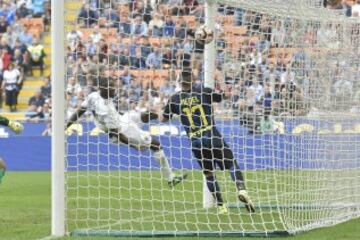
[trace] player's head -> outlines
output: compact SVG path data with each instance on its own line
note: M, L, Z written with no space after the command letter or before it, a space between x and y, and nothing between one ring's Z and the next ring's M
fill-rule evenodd
M101 97L105 99L114 98L115 94L115 90L113 82L109 77L101 77L99 78L98 89Z
M193 80L193 75L191 69L184 69L181 74L181 85L183 89L191 88Z

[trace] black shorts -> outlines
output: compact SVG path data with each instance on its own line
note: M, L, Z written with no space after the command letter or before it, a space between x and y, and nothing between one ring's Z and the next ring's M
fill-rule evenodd
M211 172L216 169L217 165L221 170L227 169L231 169L235 164L237 164L232 151L229 147L224 140L221 135L217 136L213 136L210 138L203 137L198 139L192 139L191 143L192 145L192 149L193 153L197 159L199 164L203 170L204 173Z
M16 89L10 91L8 90L6 90L6 105L11 106L17 105L17 97L18 93Z

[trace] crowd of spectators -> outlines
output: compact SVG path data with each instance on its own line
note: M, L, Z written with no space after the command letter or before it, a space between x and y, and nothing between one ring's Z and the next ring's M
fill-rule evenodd
M78 15L77 22L80 28L70 31L67 35L68 50L66 71L68 83L67 90L68 116L76 109L87 94L96 90L97 76L106 74L114 82L117 90L116 102L120 112L134 108L138 110L160 109L171 94L179 89L177 82L178 72L185 67L191 67L197 84L202 84L204 79L203 50L202 44L195 40L189 30L194 30L204 22L204 5L202 0L162 0L158 2L142 0L112 1L112 0L94 1L85 1ZM298 20L277 19L272 16L232 7L221 6L218 10L216 29L218 37L216 43L216 82L220 83L228 99L220 106L221 115L224 116L224 109L231 110L225 113L238 118L250 128L250 133L266 132L272 129L273 116L304 116L309 112L310 100L320 93L316 88L322 83L315 83L313 75L320 74L311 53L297 46L304 46L310 49L321 45L321 38L330 39L324 28L312 23L300 29ZM341 6L348 15L348 6L352 11L352 17L356 16L356 4L348 5L350 1L340 1L332 3L328 2L327 8L337 9ZM332 78L331 94L343 96L343 89L350 86ZM168 70L165 79L160 80L155 78L149 81L143 73L151 71L155 72ZM228 26L246 30L239 35L228 31Z
M25 20L37 18L46 26L49 24L50 16L50 3L46 0L35 0L29 1L21 0L17 1L5 0L0 2L0 108L3 108L3 99L11 112L17 112L18 96L26 76L31 75L32 67L37 66L43 67L43 60L44 54L43 47L39 40L40 35L34 36L29 30L29 26L24 24Z

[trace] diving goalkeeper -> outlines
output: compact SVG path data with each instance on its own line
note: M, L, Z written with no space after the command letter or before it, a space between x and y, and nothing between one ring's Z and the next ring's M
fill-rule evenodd
M21 133L23 130L23 125L19 122L10 120L5 117L1 116L0 117L0 125L5 126L9 128L14 132L17 134ZM5 175L6 169L6 164L4 160L2 159L0 159L0 183Z
M161 121L168 121L174 114L179 115L182 124L187 134L191 141L192 151L202 169L206 179L207 187L215 199L219 209L219 214L225 214L229 211L224 203L214 171L217 165L221 170L225 169L229 171L232 179L235 183L238 191L237 195L239 200L245 204L246 209L250 212L254 212L255 209L245 187L245 181L241 171L231 149L229 147L215 126L212 103L215 102L221 102L223 98L223 93L217 93L212 89L199 86L192 87L193 77L191 69L182 71L181 91L173 94L164 108Z
M80 107L70 118L67 123L67 129L80 117L87 111L91 112L94 118L95 125L109 135L109 140L113 143L120 144L120 143L128 145L139 150L149 149L153 152L153 156L159 164L162 177L168 181L169 188L175 186L187 177L187 173L180 175L175 175L169 165L168 160L158 140L151 137L150 133L142 130L139 126L139 122L145 122L157 118L157 114L151 113L142 113L130 112L120 115L117 111L113 102L115 94L115 89L112 82L105 77L99 77L99 87L98 91L89 94Z

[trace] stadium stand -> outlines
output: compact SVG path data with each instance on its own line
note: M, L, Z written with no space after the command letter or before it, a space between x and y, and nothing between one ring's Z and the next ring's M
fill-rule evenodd
M30 61L30 55L29 48L35 41L39 40L39 44L47 46L46 50L49 54L49 35L50 5L50 1L45 0L34 3L23 1L2 1L0 14L2 19L0 21L2 26L0 27L2 56L2 65L1 77L8 68L8 61L14 63L14 67L19 70L20 74L17 83L13 85L16 89L17 107L10 110L6 104L6 99L2 99L1 111L3 115L11 119L26 120L25 114L28 107L29 98L35 94L41 88L44 76L50 75L50 64L49 57L45 58L44 72L41 75L39 67L34 68L33 74L31 74L31 68L28 68ZM2 93L4 94L8 85L6 81L2 81ZM5 48L8 53L3 53Z
M201 49L196 49L197 44L187 31L202 24L204 15L202 1L188 1L176 7L169 5L170 1L165 0L156 8L148 1L136 0L126 1L102 1L66 2L66 18L68 50L67 76L74 79L83 90L69 93L68 103L75 108L89 92L95 90L97 75L106 74L125 89L120 90L116 99L125 111L127 107L136 107L133 102L143 103L144 96L150 92L149 105L159 109L169 96L157 93L162 86L167 85L175 91L178 87L176 82L177 76L185 61L192 62L194 74L201 80L203 79L203 67L201 63ZM217 79L229 84L229 94L233 101L222 103L229 105L223 109L232 109L230 114L242 116L255 112L261 113L269 103L274 115L303 115L308 111L306 102L303 95L310 93L295 87L299 74L294 66L306 58L316 57L318 49L302 51L294 46L280 46L276 43L288 41L279 38L284 37L281 33L292 27L280 22L273 25L267 15L224 7L220 11L216 26L219 36L217 43ZM18 18L12 25L21 25L25 30L23 39L28 45L35 39L39 39L44 48L46 56L44 60L45 66L43 75L37 68L30 77L28 69L24 70L25 78L19 96L18 112L8 116L25 119L24 110L28 109L28 99L34 95L43 83L43 78L50 75L51 40L48 26L50 17L46 12L49 2L44 1L44 13L40 17ZM346 15L356 18L357 1L346 0L330 4L325 3L327 8L342 12ZM311 42L319 41L317 31L314 29L306 34L304 41ZM16 11L18 16L25 16L32 12L21 3ZM289 96L296 98L297 106L288 108ZM24 59L28 59L29 54L27 50L24 54ZM291 80L289 84L285 84L287 77ZM33 39L27 38L26 34L31 34ZM270 101L266 94L271 94ZM256 23L249 26L249 22Z

